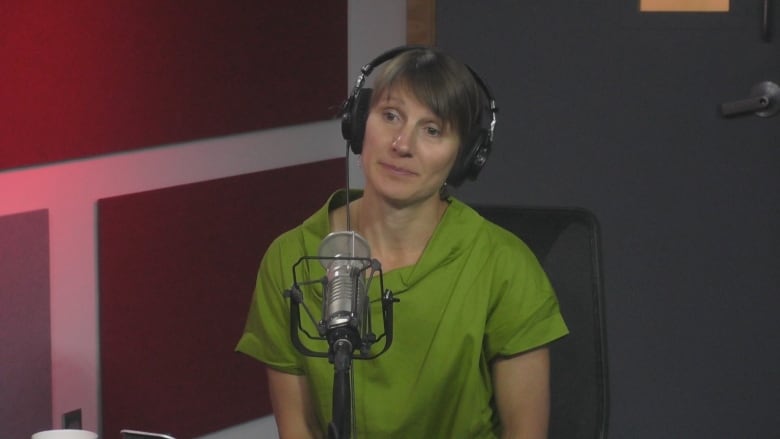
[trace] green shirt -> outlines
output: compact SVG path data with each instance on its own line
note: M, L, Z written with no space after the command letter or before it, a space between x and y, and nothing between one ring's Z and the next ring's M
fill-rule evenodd
M389 350L374 360L353 360L356 428L355 438L496 438L501 431L493 399L490 363L496 357L516 354L541 346L565 335L567 331L550 284L532 252L513 234L482 218L472 209L454 198L417 264L383 273L384 285L401 301L394 306L394 341ZM245 331L236 348L277 370L306 376L314 394L318 418L324 433L332 417L333 365L325 358L303 356L293 347L289 333L289 301L282 293L293 285L292 266L303 256L316 256L318 247L330 230L328 211L345 203L340 191L324 206L301 225L283 234L272 243L262 260ZM373 281L370 290L374 333L383 333L378 281ZM322 292L317 287L304 288L304 301L318 320L321 316ZM315 260L303 270L309 278L316 279L326 274ZM327 352L327 342L309 340L301 334L302 341L313 351ZM303 326L312 336L318 333L301 307ZM373 346L377 352L385 344L381 341Z

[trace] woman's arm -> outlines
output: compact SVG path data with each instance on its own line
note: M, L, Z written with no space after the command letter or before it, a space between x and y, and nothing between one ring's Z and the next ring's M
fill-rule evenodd
M294 375L278 371L268 367L267 372L271 401L280 439L286 439L290 438L297 439L322 439L323 435L319 428L314 409L312 396L305 376Z
M502 439L547 439L550 400L549 391L549 349L544 347L510 357L499 358L494 361L492 367L494 394L502 426Z

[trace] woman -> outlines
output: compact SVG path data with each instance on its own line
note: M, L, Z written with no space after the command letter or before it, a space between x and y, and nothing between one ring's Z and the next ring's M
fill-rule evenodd
M290 267L303 255L314 255L327 233L348 229L347 208L351 228L367 240L373 257L381 263L385 287L401 300L395 308L393 347L376 359L353 362L356 438L546 438L549 407L549 354L545 345L567 333L552 288L531 252L517 237L480 217L474 210L446 194L446 187L478 174L489 147L482 124L489 96L476 75L455 59L433 48L403 48L383 64L372 93L361 144L352 148L361 153L360 162L366 179L363 193L340 191L303 224L276 239L262 261L244 336L236 348L266 363L274 415L282 438L325 437L332 407L333 367L326 359L301 356L292 345L289 334L289 304L281 293L293 284ZM319 309L323 293L314 291L303 298L310 308ZM373 322L382 321L375 305ZM311 277L324 275L314 267Z

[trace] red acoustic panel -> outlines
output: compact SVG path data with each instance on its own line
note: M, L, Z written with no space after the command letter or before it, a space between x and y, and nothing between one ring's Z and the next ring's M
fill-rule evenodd
M272 1L243 0L83 1L4 0L0 5L0 169L43 163L267 128L327 119L334 117L347 89L347 0L314 2L306 0Z
M49 230L48 210L40 210L0 217L0 438L28 438L34 432L52 428L52 383L50 321Z
M273 238L285 230L294 227L324 203L330 193L343 185L345 159L333 160L100 200L98 204L100 297L99 301L102 408L102 437L114 437L122 427L167 432L182 438L195 437L271 413L264 369L260 363L233 350L242 332L260 259Z

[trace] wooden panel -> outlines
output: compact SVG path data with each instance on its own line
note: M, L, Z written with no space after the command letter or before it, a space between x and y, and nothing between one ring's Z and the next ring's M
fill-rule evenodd
M407 0L407 44L436 45L436 0Z
M645 12L728 12L729 8L730 0L640 0L640 11Z
M0 169L76 158L332 118L342 101L347 80L347 0L320 2L297 0L279 2L244 0L143 1L125 0L81 2L55 2L39 0L4 0L0 9L0 59L4 60L0 75Z
M285 230L294 227L323 204L332 191L343 185L344 159L336 159L242 176L99 200L100 343L103 437L113 437L122 427L168 432L179 438L195 437L271 413L264 370L260 363L233 350L242 332L260 259L273 238Z
M28 438L31 433L51 428L52 413L50 312L49 255L49 236L48 211L41 210L0 217L0 438Z

